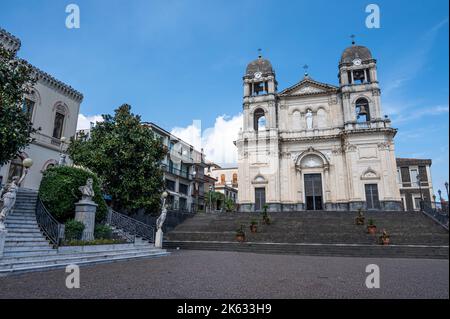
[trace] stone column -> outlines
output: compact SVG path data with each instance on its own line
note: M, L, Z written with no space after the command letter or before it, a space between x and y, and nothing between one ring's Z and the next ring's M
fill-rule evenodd
M4 256L3 255L4 248L7 232L7 230L5 229L0 229L0 258Z
M82 240L88 241L94 239L95 216L97 207L98 205L94 202L90 200L82 200L75 204L75 220L82 222L85 226L83 231Z

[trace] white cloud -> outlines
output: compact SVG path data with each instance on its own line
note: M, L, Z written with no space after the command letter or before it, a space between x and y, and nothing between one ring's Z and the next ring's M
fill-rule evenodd
M393 120L394 124L402 123L411 121L428 116L436 116L444 114L449 112L449 105L435 105L437 106L428 107L417 109L410 109L408 110L404 109L393 113Z
M237 163L237 148L233 142L237 140L239 131L243 124L243 117L242 113L234 116L221 115L217 117L213 126L202 131L200 121L195 121L190 125L184 128L180 127L176 127L172 129L171 133L188 143L194 146L197 150L201 150L203 148L207 159L225 167L230 166L235 166Z
M88 129L91 127L90 123L102 122L103 120L102 116L100 115L86 116L80 113L78 116L77 129L77 130L84 129Z

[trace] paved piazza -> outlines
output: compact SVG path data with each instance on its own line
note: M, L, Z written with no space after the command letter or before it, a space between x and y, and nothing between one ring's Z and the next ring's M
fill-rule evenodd
M81 287L77 289L69 289L65 287L66 274L64 269L4 277L0 277L0 298L449 298L449 260L366 258L340 257L322 257L226 252L200 251L175 251L168 257L122 262L81 267ZM366 276L365 269L368 264L377 264L380 268L381 287L377 289L368 289L365 285Z

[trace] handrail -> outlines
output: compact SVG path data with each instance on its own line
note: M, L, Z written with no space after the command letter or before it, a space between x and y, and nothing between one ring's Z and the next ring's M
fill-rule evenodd
M37 222L39 226L46 236L54 246L58 247L61 243L64 237L64 225L59 223L48 211L41 200L42 199L38 199L37 203L36 212L36 216Z
M107 224L111 226L115 227L123 231L123 235L127 237L130 240L134 242L136 237L139 237L150 242L154 243L154 227L150 225L146 224L128 216L117 212L109 208L108 213Z
M439 202L422 201L420 202L421 208L421 212L432 219L443 227L448 231L449 229L449 208L448 204L446 204Z

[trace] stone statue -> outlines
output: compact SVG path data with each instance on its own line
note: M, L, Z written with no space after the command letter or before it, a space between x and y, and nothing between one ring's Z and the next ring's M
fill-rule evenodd
M60 166L65 166L67 162L66 161L66 154L62 153L61 152L58 164Z
M155 247L158 248L162 248L163 244L163 233L162 228L166 218L167 214L166 200L167 194L165 191L163 194L162 214L157 218L156 225L157 231L155 237Z
M157 230L163 229L162 228L162 227L165 221L167 214L167 209L165 203L166 199L164 198L163 200L162 211L161 215L158 218L156 222L156 224Z
M79 187L79 189L82 194L82 201L91 201L95 194L93 190L93 180L92 178L88 178L85 186L83 186Z
M26 168L21 178L14 176L10 184L5 186L6 187L2 190L2 194L3 207L0 213L0 230L5 229L4 222L7 216L11 211L14 207L16 200L17 193L21 184L29 170Z
M306 121L307 129L312 129L313 127L313 115L311 110L308 110L305 117L306 117Z

